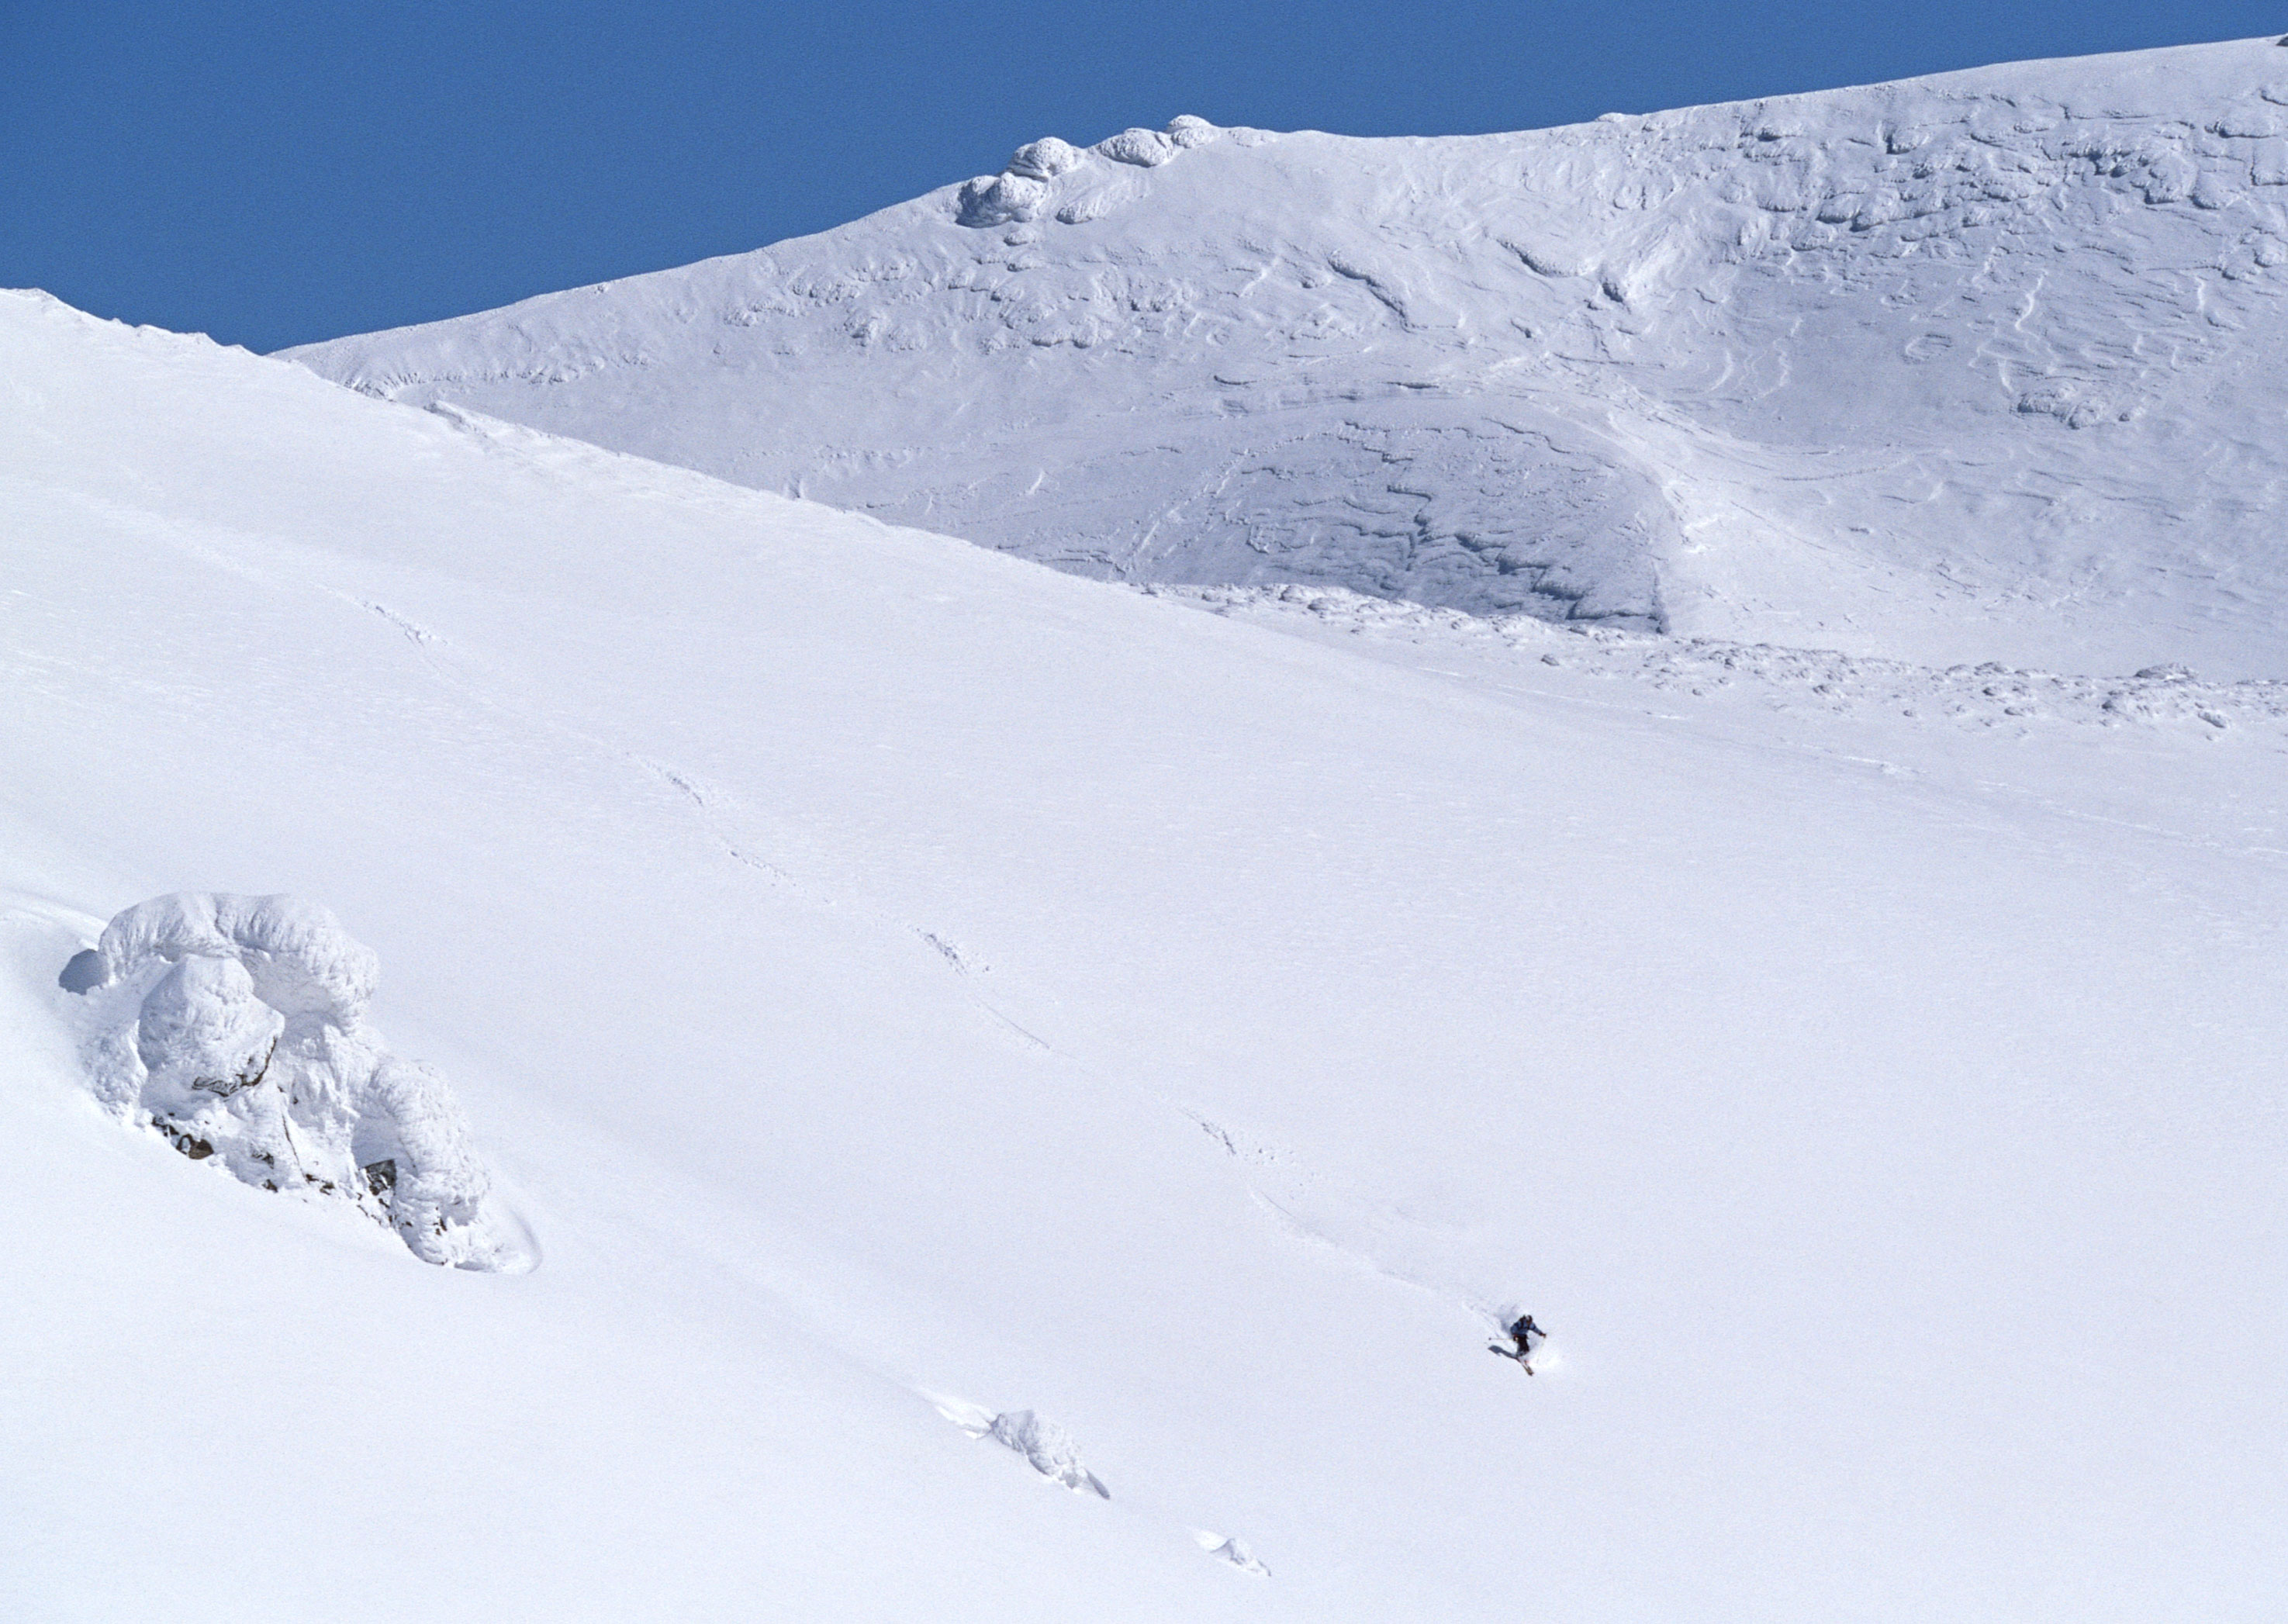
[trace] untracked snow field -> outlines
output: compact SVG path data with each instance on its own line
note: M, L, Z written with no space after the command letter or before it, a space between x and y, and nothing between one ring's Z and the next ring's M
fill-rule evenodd
M0 1330L0 1609L12 1620L2268 1620L2288 1608L2288 1274L2281 1078L2288 1042L2288 731L2272 684L1969 671L1491 622L1310 590L1149 594L475 416L368 399L294 366L8 294L0 317L0 1196L10 1221ZM102 1107L87 1062L91 1000L59 978L121 909L173 892L298 896L373 951L372 1018L397 1055L447 1075L526 1273L433 1267L354 1205L254 1188ZM1552 1335L1532 1378L1485 1351L1499 1316L1529 1308Z

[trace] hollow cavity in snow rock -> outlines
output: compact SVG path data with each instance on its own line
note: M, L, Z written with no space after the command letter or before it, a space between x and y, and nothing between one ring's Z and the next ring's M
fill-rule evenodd
M153 1127L191 1160L214 1161L250 1185L346 1201L395 1230L417 1256L430 1263L493 1271L521 1271L537 1261L528 1239L488 1201L489 1181L445 1080L426 1067L394 1057L364 1015L378 976L376 958L323 908L292 898L177 892L128 908L62 970L60 985L91 1001L90 1077L98 1098L122 1117Z

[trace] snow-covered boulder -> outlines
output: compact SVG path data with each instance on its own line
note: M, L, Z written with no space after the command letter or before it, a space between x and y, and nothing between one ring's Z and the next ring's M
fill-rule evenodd
M986 1430L985 1436L1025 1457L1037 1471L1074 1492L1110 1499L1109 1489L1082 1463L1076 1444L1068 1431L1029 1409L996 1414Z
M1027 221L1036 218L1050 194L1045 182L1012 172L996 176L978 178L965 184L959 196L957 218L960 225L975 227Z
M1006 168L1007 173L1030 179L1046 181L1078 167L1087 155L1084 151L1056 137L1050 135L1017 148Z
M90 1074L97 1097L122 1117L153 1127L193 1161L213 1161L250 1185L348 1201L395 1229L423 1260L488 1271L529 1266L529 1248L487 1211L489 1181L448 1086L435 1072L394 1057L364 1015L378 977L375 955L349 936L327 909L289 897L176 892L126 909L63 971L62 984L92 1002Z
M1179 149L1177 142L1168 134L1140 128L1131 128L1100 142L1094 149L1100 154L1115 161L1147 168L1156 167L1172 161Z
M1222 131L1207 120L1193 115L1181 115L1172 120L1165 128L1166 136L1178 147L1187 150L1209 144L1220 137Z
M283 1016L257 996L251 977L238 960L197 956L180 960L159 979L142 1001L136 1033L136 1050L147 1071L146 1097L177 1109L199 1109L199 1092L224 1099L259 1083L265 1076L284 1025Z
M430 1067L390 1057L377 1065L362 1094L352 1137L353 1155L375 1195L387 1205L395 1225L414 1253L433 1263L457 1262L455 1237L476 1232L482 1225L482 1205L489 1183L446 1081Z

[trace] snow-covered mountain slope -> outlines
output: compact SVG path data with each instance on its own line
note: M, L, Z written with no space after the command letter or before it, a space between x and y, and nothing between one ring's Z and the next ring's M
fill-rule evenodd
M1516 610L1941 663L1992 659L2085 671L2181 661L2223 676L2281 675L2288 571L2276 510L2288 486L2288 53L2265 40L2034 64L1513 135L1368 140L1179 124L1077 152L1056 141L1024 148L1007 174L945 189L814 238L438 323L294 351L324 375L405 401L448 400L607 446L964 536L1087 574L1185 583L1316 582L1479 611Z
M291 366L0 296L0 1198L10 1218L0 1331L0 1588L12 1620L625 1619L1585 1620L2275 1619L2288 1594L2282 1164L2283 725L2253 687L2221 726L2166 706L1916 710L1904 668L1799 684L1714 652L1655 685L1594 636L1231 598L1217 614L491 421L368 400ZM354 1210L254 1190L103 1115L75 1048L86 1005L57 976L118 908L175 890L293 893L330 907L380 965L370 1015L400 1055L450 1076L499 1202L540 1250L524 1275L433 1269ZM1498 1309L1529 1308L1554 1337L1533 1378L1484 1351ZM1291 611L1337 647L1243 622Z

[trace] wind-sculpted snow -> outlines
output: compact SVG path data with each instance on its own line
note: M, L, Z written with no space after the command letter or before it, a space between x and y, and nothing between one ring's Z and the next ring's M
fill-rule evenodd
M964 1400L939 1396L933 1398L938 1412L972 1438L989 1439L1018 1454L1044 1477L1079 1494L1111 1500L1109 1489L1083 1462L1076 1442L1068 1430L1029 1409L999 1412Z
M1076 1444L1066 1430L1037 1415L1032 1410L997 1414L988 1428L985 1436L1023 1456L1037 1471L1074 1492L1110 1499L1109 1490L1082 1462Z
M247 1184L347 1200L394 1229L424 1261L493 1271L530 1267L530 1251L487 1208L489 1181L448 1085L433 1070L393 1057L364 1016L378 975L373 953L350 938L329 911L290 897L179 893L157 898L121 913L63 971L63 985L94 1002L90 1074L97 1097L115 1113L154 1128L192 1161L214 1160Z
M1526 661L1699 697L1736 685L1758 693L1777 709L1815 709L1839 716L1884 712L1980 731L2054 725L2117 727L2138 723L2183 727L2198 735L2288 723L2288 681L2248 679L2227 683L2205 681L2183 666L2161 665L2116 677L2022 669L1994 661L1939 669L1820 650L1647 635L1594 626L1553 627L1526 615L1488 617L1384 600L1339 589L1285 588L1150 588L1221 614L1291 630L1300 625L1370 641L1410 643L1425 648L1496 648Z
M1175 123L1079 147L1051 137L1021 147L1007 168L816 237L455 321L310 347L298 359L363 391L419 402L449 400L612 447L955 534L1084 574L1186 584L1324 583L1434 605L1842 648L1909 660L2129 669L2173 659L2231 676L2275 673L2288 574L2270 513L2288 479L2288 344L2277 313L2288 251L2288 54L2262 41L2038 64L1493 137L1366 140Z

